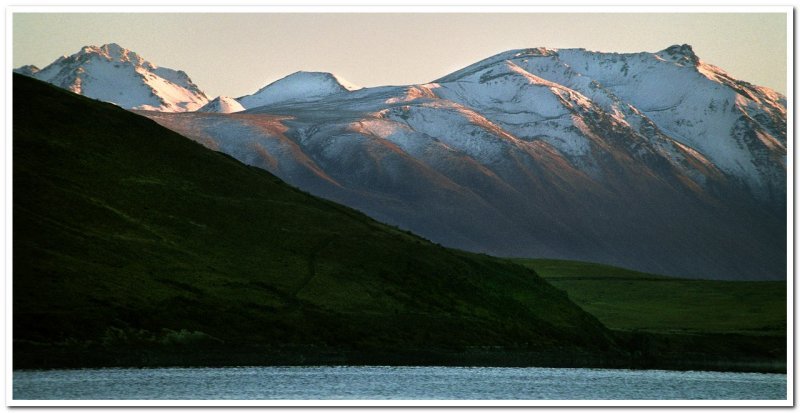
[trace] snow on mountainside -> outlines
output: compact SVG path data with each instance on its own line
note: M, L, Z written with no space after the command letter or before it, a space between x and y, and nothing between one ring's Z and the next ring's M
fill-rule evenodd
M116 44L112 43L101 46L87 46L71 56L63 56L41 70L34 70L29 66L19 67L18 72L89 97L117 104L123 108L173 112L194 111L209 102L205 95L184 72L157 66L145 60L137 54Z
M253 94L241 97L237 99L246 109L291 101L304 101L321 99L327 96L359 89L358 87L330 73L316 72L307 72L299 71L269 84Z
M509 82L496 80L509 64L523 72L581 93L621 123L625 123L665 153L682 164L686 155L678 153L686 147L703 157L695 161L711 164L740 181L759 197L781 196L780 188L785 187L786 150L785 97L771 90L733 79L719 68L702 62L688 45L676 45L656 53L637 53L625 54L590 52L583 49L529 49L506 52L477 63L438 80L440 96L472 106L485 113L495 114L496 120L520 136L537 136L537 126L530 124L531 117L523 117L523 123L512 118L521 112L513 107L514 100L498 100L478 90L483 89L495 91Z
M233 98L225 96L219 96L209 102L201 108L196 111L199 112L224 113L233 113L246 110L240 103Z
M534 48L502 52L427 84L347 90L332 75L297 73L238 100L249 110L232 114L188 113L184 114L144 113L163 125L251 165L265 168L296 187L344 204L448 246L503 256L552 257L608 263L642 270L697 278L778 279L786 277L786 99L776 92L738 80L698 58L688 45L676 45L655 53L605 53L576 49Z

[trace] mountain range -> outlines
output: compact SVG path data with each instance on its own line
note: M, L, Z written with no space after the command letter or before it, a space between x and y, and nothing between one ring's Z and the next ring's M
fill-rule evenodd
M503 52L428 83L403 86L358 88L330 73L298 72L271 83L252 94L234 99L221 97L211 103L184 72L157 67L132 52L113 44L86 48L74 55L61 58L43 69L26 66L16 71L76 92L132 109L183 135L245 163L268 170L295 187L345 205L449 247L502 256L566 258L601 262L652 272L699 278L740 279L777 279L786 278L786 98L775 91L735 79L721 69L701 60L688 45L675 45L654 53L606 53L575 49L530 48Z
M539 363L575 365L574 357L610 355L628 359L627 336L612 332L530 269L503 259L448 249L376 221L352 209L301 192L267 172L212 151L130 111L67 92L39 81L14 75L14 242L13 305L14 368L115 366L313 364L466 362L464 352L473 352L477 361L499 346L543 358ZM532 363L513 359L501 363Z

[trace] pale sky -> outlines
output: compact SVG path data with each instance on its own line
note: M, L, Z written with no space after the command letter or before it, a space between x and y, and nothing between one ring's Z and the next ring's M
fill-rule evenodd
M359 86L402 85L428 82L479 60L510 49L531 47L568 48L578 47L607 52L654 52L675 44L690 43L701 60L719 66L737 78L786 93L787 55L786 14L698 13L648 13L580 14L576 13L496 14L401 14L309 13L279 14L255 13L199 14L127 13L105 14L75 13L50 14L38 13L14 13L13 18L13 67L32 63L42 68L60 56L73 54L86 45L99 45L113 42L132 50L156 65L185 71L210 98L220 95L239 97L298 70L332 72Z

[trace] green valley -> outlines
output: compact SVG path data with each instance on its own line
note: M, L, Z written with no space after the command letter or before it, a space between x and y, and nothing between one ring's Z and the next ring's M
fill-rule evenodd
M632 331L647 331L663 333L736 333L758 335L786 335L786 281L725 281L682 279L638 272L622 268L599 264L571 261L540 259L516 260L531 268L553 285L566 292L572 300L612 329Z

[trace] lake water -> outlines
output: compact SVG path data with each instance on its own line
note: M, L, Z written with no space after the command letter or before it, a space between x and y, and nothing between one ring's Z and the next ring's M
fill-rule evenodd
M651 370L571 369L558 368L414 367L323 367L158 368L148 369L101 369L22 371L13 371L13 396L14 400L53 399L57 400L78 399L98 400L109 399L158 399L325 400L385 399L416 400L606 400L611 399L634 400L742 399L777 400L786 399L787 379L785 374L689 372Z

